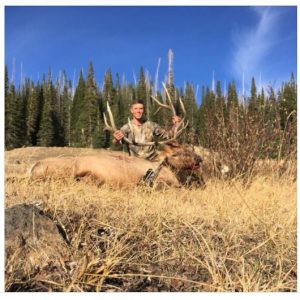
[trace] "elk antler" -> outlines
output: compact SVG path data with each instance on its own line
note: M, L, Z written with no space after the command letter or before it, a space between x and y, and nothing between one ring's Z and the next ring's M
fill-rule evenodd
M183 113L183 117L181 121L176 125L174 133L174 137L172 140L179 136L188 125L188 120L185 125L184 122L186 115L186 111L183 103L181 97L179 97L179 101L181 109ZM169 105L165 104L161 102L153 96L151 96L152 98L159 106L158 110L154 113L157 113L158 112L160 108L166 108L172 111L173 116L176 116L176 111L175 109L169 93L168 90L165 85L163 81L162 84L166 92ZM168 141L164 141L164 143L168 142L169 140Z
M111 126L110 124L109 126L105 113L103 115L105 126L104 130L107 130L114 133L114 132L118 131L115 124L113 115L110 108L108 101L107 104L107 110ZM127 138L125 137L122 138L126 141L126 142L130 144L135 144Z

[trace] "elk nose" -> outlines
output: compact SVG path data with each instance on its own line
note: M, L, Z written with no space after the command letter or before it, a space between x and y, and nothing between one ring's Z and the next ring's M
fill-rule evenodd
M195 158L197 159L195 160L196 164L197 165L201 165L199 164L203 161L201 157L199 156Z

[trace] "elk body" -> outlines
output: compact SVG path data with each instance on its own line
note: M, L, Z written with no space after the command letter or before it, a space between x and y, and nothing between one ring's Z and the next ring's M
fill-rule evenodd
M106 183L117 187L126 186L135 186L141 181L143 177L149 169L156 170L161 164L161 168L156 179L156 183L163 183L169 186L180 186L186 183L187 176L199 168L202 161L201 157L192 151L189 146L176 144L166 145L164 149L159 155L155 161L150 161L135 157L130 157L126 154L122 153L103 150L96 156L62 157L43 159L34 164L30 172L31 178L38 178L53 177L57 178L68 177L80 178L85 177L91 178L96 180L101 184Z

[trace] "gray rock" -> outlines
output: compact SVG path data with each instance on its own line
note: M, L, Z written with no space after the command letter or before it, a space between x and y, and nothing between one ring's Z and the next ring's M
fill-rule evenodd
M15 286L15 282L25 281L34 278L45 278L54 280L56 276L61 276L65 267L64 262L70 260L70 250L66 242L60 233L58 228L53 221L34 205L22 204L10 207L5 210L5 264L6 290L11 290L10 286Z

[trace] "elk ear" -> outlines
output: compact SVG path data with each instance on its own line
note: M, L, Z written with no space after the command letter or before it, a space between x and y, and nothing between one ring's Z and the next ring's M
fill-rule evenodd
M167 145L171 148L176 148L180 147L180 144L176 141L171 141L166 144Z
M172 147L168 144L164 144L163 147L163 151L168 154L172 153Z

